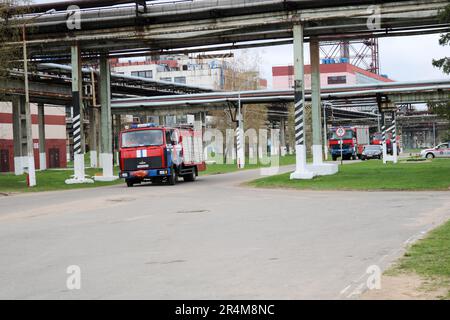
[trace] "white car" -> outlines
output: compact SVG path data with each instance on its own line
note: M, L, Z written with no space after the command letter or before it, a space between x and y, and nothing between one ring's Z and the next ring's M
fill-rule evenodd
M437 158L450 158L450 142L446 142L448 143L443 143L431 149L428 149L422 150L420 154L422 158L432 159Z

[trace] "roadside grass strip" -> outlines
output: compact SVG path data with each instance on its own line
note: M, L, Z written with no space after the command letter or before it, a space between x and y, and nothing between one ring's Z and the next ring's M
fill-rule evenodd
M428 281L428 286L422 289L428 290L437 288L446 288L447 296L440 297L444 299L450 299L450 220L447 223L432 231L428 236L412 245L394 267L386 273L394 276L399 273L415 273L422 277Z
M290 173L258 179L250 182L247 184L252 187L269 188L285 188L311 190L334 190L389 191L423 191L427 190L446 191L450 191L450 159L436 159L432 161L420 162L406 162L395 164L389 163L385 166L382 161L374 160L341 166L338 174L331 176L316 177L312 180L290 180Z

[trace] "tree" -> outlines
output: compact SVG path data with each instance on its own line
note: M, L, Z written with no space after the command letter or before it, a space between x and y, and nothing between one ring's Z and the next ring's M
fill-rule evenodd
M438 103L429 103L428 105L429 109L432 113L436 114L441 118L448 120L450 124L450 102L446 102ZM444 58L433 60L433 65L438 68L442 70L446 74L450 74L450 57L444 57ZM450 4L440 14L440 19L441 23L450 23ZM446 33L441 35L439 42L441 46L450 46L450 33ZM450 140L450 128L448 128L447 133L447 139Z
M433 60L433 65L438 68L443 70L442 71L446 74L450 74L450 57L444 57L446 58L437 59ZM449 5L440 13L439 18L441 23L450 23L450 5ZM441 35L439 42L441 46L450 46L450 33L446 33Z
M226 91L238 91L255 90L259 89L261 59L259 55L250 53L248 50L243 50L238 57L233 59L229 64L229 67L224 72L224 82L223 89ZM244 130L253 129L258 130L266 127L267 117L267 107L264 105L258 105L246 104L243 108ZM238 125L233 120L235 113L234 107L220 111L215 111L209 112L210 116L214 117L215 121L215 128L223 132L224 136L226 129L234 129Z
M20 44L21 36L21 29L14 18L16 16L25 13L26 10L24 5L30 3L25 0L1 0L0 7L0 78L4 78L8 76L10 70L14 68L21 68L22 62L17 58L22 56L22 48ZM9 43L19 43L17 46L7 45ZM23 7L18 8L19 4ZM0 99L2 94L0 90Z
M16 27L16 23L13 17L18 14L17 10L13 13L12 9L19 5L25 4L25 1L17 0L2 0L2 3L0 5L0 44L3 44L20 41L21 35L21 29ZM0 76L5 76L7 69L14 67L15 61L17 61L17 57L20 56L21 51L21 47L19 45L14 47L2 45L0 47Z

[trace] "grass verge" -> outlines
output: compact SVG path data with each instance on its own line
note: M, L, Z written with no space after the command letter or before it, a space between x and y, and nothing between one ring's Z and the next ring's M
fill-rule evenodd
M428 280L433 287L445 288L448 294L441 298L450 299L450 221L431 232L425 239L419 241L410 247L406 253L392 269L386 273L390 275L395 275L399 273L415 273Z
M89 188L113 185L123 183L123 178L112 182L96 182L93 184L80 184L66 185L64 181L73 175L73 170L47 170L45 171L36 171L37 186L32 188L28 188L25 175L16 176L13 174L4 174L0 175L0 192L8 193L15 192L37 192L74 189ZM86 175L93 176L102 172L102 169L86 169Z
M290 180L290 174L284 174L255 180L248 183L250 186L266 188L287 188L313 190L360 190L364 191L383 190L415 191L428 190L450 190L450 160L446 159L437 159L430 162L405 162L397 164L389 164L385 165L380 161L373 160L354 164L341 166L338 174L331 176L327 176L317 177L312 180Z
M211 175L229 173L234 172L239 170L237 167L236 161L234 164L211 164L207 165L207 170L201 173L201 175ZM296 159L294 155L288 155L283 157L279 157L280 161L279 166L283 166L295 164ZM268 166L261 163L255 164L249 164L247 158L246 164L244 169L247 170L256 169Z

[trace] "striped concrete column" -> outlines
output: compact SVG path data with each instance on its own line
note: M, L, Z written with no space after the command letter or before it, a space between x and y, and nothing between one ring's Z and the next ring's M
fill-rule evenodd
M387 135L385 120L385 114L383 111L381 114L381 122L382 140L383 158L383 163L386 164L387 162L387 154L386 133Z
M237 164L238 168L242 169L245 168L245 145L244 128L244 124L242 108L241 97L240 93L239 93L237 118L238 124L236 129L237 151Z
M393 126L392 133L392 142L391 140L393 151L393 157L394 163L398 163L398 159L397 140L397 124L396 113L395 110L392 114L392 128Z
M93 183L92 179L86 179L84 158L85 150L83 127L83 111L82 88L82 74L81 70L82 66L81 59L80 45L76 44L71 47L72 80L72 97L73 119L73 141L74 163L74 175L72 179L65 180L66 184L87 183Z
M75 179L82 181L85 177L84 152L84 144L83 129L82 91L81 56L79 46L76 45L71 47L72 59L72 96L73 118L73 139L74 157Z
M296 152L296 171L291 174L291 179L312 179L314 175L313 173L307 170L306 163L306 154L304 122L304 111L305 107L304 92L304 40L303 25L299 24L295 24L293 27L294 47L294 81L295 101L295 130Z

